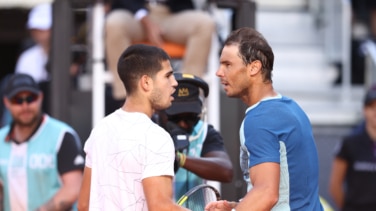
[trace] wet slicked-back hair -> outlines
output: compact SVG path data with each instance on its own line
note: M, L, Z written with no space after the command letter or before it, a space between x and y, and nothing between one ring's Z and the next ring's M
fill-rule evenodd
M143 44L136 44L128 47L121 55L118 61L118 73L121 80L126 90L127 94L131 94L137 89L137 85L138 81L143 75L147 75L153 78L162 68L162 62L169 60L171 59L166 52L162 49L157 47Z
M270 46L262 34L258 32L252 28L247 27L243 27L236 30L232 32L225 41L224 45L238 45L239 49L240 56L245 64L246 65L258 59L262 64L262 72L264 81L271 81L274 59L274 55L272 50Z

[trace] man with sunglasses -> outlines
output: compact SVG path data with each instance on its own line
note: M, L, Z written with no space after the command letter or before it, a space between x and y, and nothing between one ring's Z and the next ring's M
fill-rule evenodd
M211 125L205 121L205 112L203 112L203 99L207 97L209 93L209 88L207 83L199 77L190 74L174 73L175 77L178 82L178 86L173 96L174 100L169 108L165 109L164 112L159 112L166 118L161 118L160 124L170 133L175 143L176 154L175 167L176 172L175 179L175 197L177 199L190 189L205 182L204 180L212 180L222 182L231 182L233 175L233 168L229 157L225 149L223 139L220 133ZM187 138L186 140L176 137L184 137L185 134Z
M26 74L19 73L11 76L5 86L4 91L3 101L12 116L12 122L0 129L0 171L1 191L3 194L0 207L5 210L69 210L73 208L77 200L82 179L82 173L84 165L84 158L80 139L76 132L68 125L43 113L41 109L43 98L43 94L32 77Z

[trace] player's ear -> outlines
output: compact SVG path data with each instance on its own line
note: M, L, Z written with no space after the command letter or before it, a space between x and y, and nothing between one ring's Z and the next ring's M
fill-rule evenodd
M261 71L262 67L262 65L260 61L258 60L254 60L256 61L252 61L248 66L250 73L250 75L255 75L259 72Z
M139 83L140 83L140 87L145 91L150 91L152 88L153 83L152 78L151 78L147 75L143 75L140 80Z

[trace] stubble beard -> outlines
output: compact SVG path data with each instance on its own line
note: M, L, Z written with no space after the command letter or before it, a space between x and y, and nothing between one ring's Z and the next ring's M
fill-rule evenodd
M14 120L13 120L16 126L17 125L21 127L30 127L36 124L39 120L41 116L41 114L39 113L37 113L33 115L31 119L27 120L22 120L22 118L14 118Z
M163 99L164 99L162 94L160 93L164 93L159 88L152 91L150 99L152 106L154 110L163 110L171 106L171 101L165 103Z

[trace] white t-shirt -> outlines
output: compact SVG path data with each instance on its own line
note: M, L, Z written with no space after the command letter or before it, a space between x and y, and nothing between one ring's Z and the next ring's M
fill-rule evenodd
M166 175L173 176L174 172L173 166L174 160L174 144L169 134L162 128L153 122L147 115L140 113L131 113L118 109L98 123L94 128L85 144L84 149L86 153L86 166L91 168L90 210L118 210L141 211L148 211L142 185L142 179L149 177Z
M44 81L48 81L49 79L49 75L45 67L48 59L48 55L46 54L45 53L40 45L36 45L24 51L20 56L17 62L15 72L18 73L23 73L32 76L37 83Z

